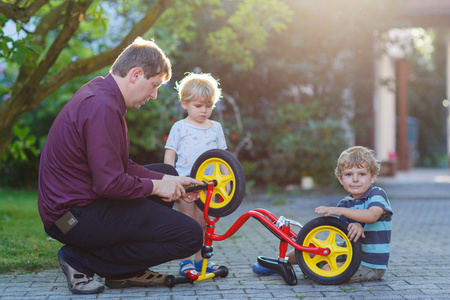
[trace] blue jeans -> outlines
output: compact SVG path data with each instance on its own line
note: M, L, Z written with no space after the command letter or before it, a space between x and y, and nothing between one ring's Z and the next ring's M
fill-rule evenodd
M202 227L193 219L172 209L173 203L167 203L155 196L129 200L117 199L99 199L84 207L73 207L69 210L79 222L68 232L64 235L55 224L46 230L47 234L64 244L59 253L69 265L78 271L90 276L96 275L113 279L119 279L131 277L141 273L150 267L173 260L187 257L195 253L201 248L203 241ZM167 166L162 164L148 166L152 170L162 172L156 166L160 165Z

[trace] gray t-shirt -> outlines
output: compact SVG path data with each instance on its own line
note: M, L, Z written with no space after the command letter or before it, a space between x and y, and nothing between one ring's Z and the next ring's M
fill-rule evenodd
M208 128L201 128L188 124L184 119L179 121L178 121L172 126L165 147L167 149L171 149L175 151L177 155L176 168L180 176L190 176L191 169L194 163L199 156L206 151L212 149L226 149L227 147L225 138L222 127L220 123L212 120L208 120L213 124Z

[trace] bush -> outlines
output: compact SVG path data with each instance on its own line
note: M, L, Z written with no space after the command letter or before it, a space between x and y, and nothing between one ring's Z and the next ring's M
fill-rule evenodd
M37 139L35 135L31 133L31 128L23 124L19 121L13 126L13 140L6 152L4 153L0 170L0 186L21 187L33 188L36 187L36 180L38 172L39 162L38 154Z
M324 185L335 180L334 171L335 164L340 152L348 146L344 133L338 121L325 116L324 111L319 102L315 101L304 104L285 103L277 105L272 114L268 114L265 120L246 119L246 127L252 134L253 147L242 154L242 159L251 161L257 165L257 171L245 175L253 177L260 184L276 183L280 185L299 184L302 176L312 176L317 184ZM264 124L263 129L260 124Z
M348 146L339 120L330 118L329 109L318 100L311 100L305 103L277 102L266 102L257 109L249 109L236 113L240 109L231 101L222 100L214 111L212 119L222 122L227 140L228 150L236 154L244 167L247 181L253 185L272 184L282 186L289 184L299 184L302 176L312 176L318 185L325 185L334 180L333 170L339 153ZM0 170L0 184L17 187L32 187L36 186L39 161L38 153L42 147L49 129L57 113L66 101L60 100L70 98L71 94L54 96L58 101L43 102L41 109L27 113L19 120L15 133L15 140L11 145L6 157L3 161ZM127 119L131 144L130 157L138 163L143 164L163 162L165 138L174 122L185 116L174 91L168 87L160 88L160 99L151 101L138 110L132 109L128 110Z

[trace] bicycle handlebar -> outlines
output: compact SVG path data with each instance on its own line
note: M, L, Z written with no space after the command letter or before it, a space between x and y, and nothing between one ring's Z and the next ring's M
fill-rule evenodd
M207 190L209 186L209 185L214 184L215 187L217 185L217 181L216 180L212 180L214 181L207 183L202 184L204 185L198 185L185 188L186 193L197 191L203 190Z

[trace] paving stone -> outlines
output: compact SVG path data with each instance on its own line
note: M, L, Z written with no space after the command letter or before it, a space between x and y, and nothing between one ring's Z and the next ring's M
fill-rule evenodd
M430 184L430 176L421 176L420 171L416 177L408 175L407 180L403 178L381 178L381 183L390 197L394 212L391 251L390 268L381 281L338 285L321 285L304 277L299 267L293 266L299 282L296 286L289 286L279 275L261 276L254 275L251 268L258 255L276 257L278 253L279 240L256 220L250 219L231 237L223 241L214 242L214 261L228 267L229 275L225 278L216 278L190 284L181 284L171 288L163 287L151 288L105 289L104 293L93 295L74 295L69 292L65 277L60 270L49 270L34 274L0 275L0 300L16 300L121 299L166 299L171 300L184 299L252 299L341 299L345 300L368 299L410 299L433 300L450 299L450 261L448 253L450 246L450 183ZM314 212L315 207L321 205L335 205L343 195L323 195L314 192L309 194L275 195L251 195L246 197L241 205L234 213L219 220L216 227L216 234L224 234L241 215L254 208L263 207L278 217L282 215L305 224L317 216ZM156 271L178 275L179 262L175 261L151 268ZM104 279L95 278L103 283Z

